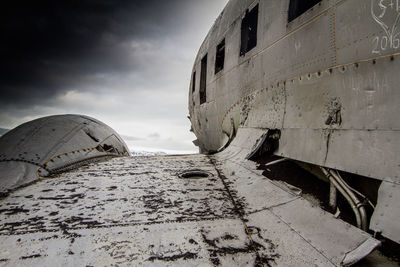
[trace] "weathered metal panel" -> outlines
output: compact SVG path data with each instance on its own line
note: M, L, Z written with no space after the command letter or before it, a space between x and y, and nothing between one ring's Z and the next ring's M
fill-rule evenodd
M286 108L280 148L277 154L316 164L330 167L370 177L392 181L400 182L398 176L400 172L396 159L400 148L399 133L400 121L395 118L400 112L400 106L397 102L400 97L400 91L396 89L400 81L398 75L391 75L388 71L398 69L400 62L397 57L392 59L384 58L374 61L364 62L334 69L296 79L286 83ZM375 166L386 166L379 169Z
M329 101L332 101L336 95L329 85L323 85L318 78L317 73L309 75L305 75L293 80L286 82L286 102L284 122L284 128L320 129L327 128L325 121L327 120L328 116ZM327 79L331 75L329 71L321 72L320 75L326 77L326 78L321 77L320 79Z
M286 223L297 233L305 239L308 243L314 247L330 261L336 265L342 265L347 254L356 249L365 242L372 238L366 233L340 220L338 220L331 214L314 207L307 201L303 199L297 199L297 200L272 208L271 212L276 216ZM379 241L374 241L369 248L370 253L374 247L379 245Z
M286 23L287 25L287 12L289 4L289 0L283 0L279 1L261 1L261 5L259 7L260 13L259 20L259 24L260 34L258 39L259 43L263 48L267 47L271 45L283 35L287 30ZM268 32L268 34L264 33Z
M247 169L242 166L243 162L235 163L231 162L234 160L229 160L228 162L220 167L220 171L224 173L228 177L231 189L234 190L238 198L243 198L247 202L243 206L244 211L246 214L250 214L289 202L300 197L287 188L285 190L281 187L276 186L276 184L263 176ZM253 168L254 171L257 168Z
M398 1L385 1L373 0L369 1L361 0L354 0L350 1L345 1L336 8L336 17L337 25L336 29L337 42L338 64L353 62L357 61L361 58L369 58L389 54L400 51L400 42L397 16L400 12Z
M332 64L332 58L334 55L332 48L331 35L330 30L332 27L332 11L318 19L318 23L310 24L298 30L292 34L280 40L279 44L275 44L268 46L259 54L255 54L254 58L250 53L241 59L242 64L228 73L226 76L219 79L229 79L235 85L222 88L220 90L229 90L225 98L217 99L217 104L222 106L226 103L235 103L235 99L239 99L248 94L253 90L262 90L266 88L270 89L274 86L278 85L274 83L278 81L282 82L278 86L282 86L286 76L291 77L309 71L316 71L326 68ZM232 111L229 111L229 116L224 117L223 125L230 124L230 118L236 115L231 116ZM317 40L313 37L315 35L319 36ZM260 125L265 123L260 120ZM264 127L259 125L253 127ZM276 30L280 27L275 26ZM267 20L263 23L269 23ZM266 44L259 44L261 46ZM252 108L259 108L255 106Z
M329 167L354 173L373 178L400 184L400 169L399 162L400 140L400 131L372 131L350 130L336 130L331 133L328 146L329 146L327 157L324 165Z
M115 131L108 126L101 122L89 117L77 115L56 115L42 118L25 123L10 131L0 138L0 192L5 192L36 180L41 176L48 175L50 171L55 171L60 168L77 164L81 161L88 160L103 156L129 156L128 148L124 142Z
M272 45L268 47L260 54L263 62L261 74L266 85L273 83L282 82L289 78L296 77L297 75L306 74L312 72L316 72L335 64L335 56L331 33L333 13L331 11L322 15L316 22L308 24L292 33L287 35L281 39L279 39Z
M244 150L248 153L251 152L252 148L261 138L265 132L265 130L264 129L260 129L248 128L239 127L235 138L231 144L233 150L235 150L239 149Z
M330 109L336 101L341 115L341 122L336 124L336 128L348 129L393 130L400 130L400 121L393 118L400 112L400 107L397 103L400 98L400 93L397 89L397 85L400 81L398 75L394 75L394 71L399 68L400 61L397 57L392 60L389 58L379 59L379 60L354 64L313 74L309 76L305 75L292 81L286 82L287 98L287 103L285 119L285 127L296 128L326 128L329 126L326 122L330 115Z
M248 106L246 111L248 115L247 114L244 126L248 127L255 127L274 129L279 129L283 127L283 121L285 109L286 101L286 94L284 85L283 83L278 86L270 86L257 92L253 97L254 99Z
M257 242L266 238L275 248L276 252L283 250L293 256L297 260L290 259L285 255L275 259L276 265L292 266L296 263L323 262L334 266L347 265L359 260L380 244L368 234L336 218L331 214L324 211L298 196L298 193L293 191L284 185L270 180L256 171L256 166L246 164L247 161L240 157L244 153L240 153L230 158L219 154L215 155L217 170L222 177L234 200L236 205L243 215L252 238ZM312 247L316 250L310 252L313 260L308 257L304 257L303 253ZM252 133L250 129L242 130L239 135ZM240 150L238 146L231 146L226 150ZM303 249L299 250L299 241ZM364 249L359 249L360 245Z
M221 143L223 138L220 133L222 132L220 127L218 113L218 109L215 101L210 101L212 102L205 103L200 106L200 114L197 115L194 121L196 121L198 126L196 130L198 138L203 140L204 138L203 146L209 150L216 150L221 147Z
M378 203L371 219L370 225L370 229L380 233L384 236L400 244L400 226L399 222L400 214L400 185L388 182L382 182L378 192Z
M262 237L267 237L270 242L269 247L272 244L278 248L288 253L280 255L279 261L276 261L277 266L336 266L327 258L317 250L292 228L269 210L265 210L249 215L248 218L248 224L252 230L252 238L257 242L261 243L267 241ZM254 225L259 225L259 228L251 227ZM293 257L290 255L296 255Z
M400 113L400 105L397 103L400 98L400 92L397 87L400 82L400 76L397 74L400 67L400 58L397 56L392 58L388 57L373 61L351 65L340 69L328 84L332 84L331 88L337 92L337 97L340 98L343 108L342 115L343 113L343 128L381 130L379 129L396 131L400 130L400 122L395 115Z
M300 128L294 129L290 128L286 128L281 130L281 137L279 141L279 147L275 154L286 157L319 165L324 165L327 153L328 147L327 145L329 132L325 131L310 129Z

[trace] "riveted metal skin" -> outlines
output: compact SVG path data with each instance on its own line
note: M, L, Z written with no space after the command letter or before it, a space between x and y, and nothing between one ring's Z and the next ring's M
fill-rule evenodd
M214 62L217 44L225 38L225 68L217 73L209 71L207 78L207 102L199 104L198 89L189 92L189 111L193 130L197 137L196 143L202 152L207 153L216 151L232 141L226 137L241 128L252 129L279 129L281 134L278 148L274 153L280 156L368 177L400 186L400 121L398 117L400 110L399 72L400 68L400 1L356 0L323 0L288 23L289 0L252 1L231 0L217 19L200 48L192 70L199 72L200 60L207 53L210 62ZM252 9L255 5L259 5L257 41L257 46L244 55L240 55L241 22L247 11ZM398 234L386 234L398 243ZM400 217L400 209L395 209L396 218ZM376 212L382 208L379 204Z
M0 138L0 192L4 193L35 181L64 171L73 169L89 162L97 161L117 156L129 156L129 151L126 145L116 132L102 122L86 116L78 115L59 115L40 118L21 125L10 131Z

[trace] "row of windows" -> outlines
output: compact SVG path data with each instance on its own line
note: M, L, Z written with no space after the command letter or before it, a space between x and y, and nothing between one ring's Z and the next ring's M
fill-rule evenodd
M247 10L241 24L241 35L240 56L244 55L251 50L257 45L257 33L258 21L259 5L257 4L251 11ZM288 23L295 19L318 3L323 0L290 0L288 14ZM199 92L200 98L200 104L206 103L206 88L207 66L207 61L208 53L201 59L200 82L200 88ZM225 38L216 46L215 70L215 74L223 70L225 58ZM196 72L194 72L192 78L192 92L195 92Z

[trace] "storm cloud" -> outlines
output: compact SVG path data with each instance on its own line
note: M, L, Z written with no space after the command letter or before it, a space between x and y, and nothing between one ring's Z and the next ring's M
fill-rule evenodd
M123 134L134 137L135 142L145 139L157 140L158 146L162 146L162 139L171 144L171 138L178 142L183 136L174 136L177 130L188 131L189 125L187 119L187 94L192 64L198 49L208 30L228 0L179 0L161 1L151 0L143 1L93 0L73 1L14 1L3 6L0 12L1 34L0 53L2 58L0 88L0 127L10 128L30 119L46 115L66 113L79 113L89 115L102 120ZM185 133L185 145L177 145L180 149L185 147L190 151L188 137Z
M139 55L162 46L168 39L185 30L181 27L187 23L185 16L181 12L190 8L189 1L184 0L160 1L101 1L87 0L85 1L17 1L11 6L3 8L1 12L2 36L2 57L1 72L4 77L2 81L2 101L12 101L16 104L23 104L27 101L36 101L43 97L52 97L60 92L83 84L96 85L96 80L101 83L101 75L121 75L149 68ZM179 50L179 42L175 47Z

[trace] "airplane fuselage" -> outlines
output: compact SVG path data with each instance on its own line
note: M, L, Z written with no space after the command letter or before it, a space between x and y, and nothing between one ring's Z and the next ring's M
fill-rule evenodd
M400 10L395 0L391 2L357 0L341 1L314 1L315 5L304 11L298 1L275 1L231 0L218 18L201 46L194 65L189 97L189 109L192 126L202 152L214 152L226 144L230 136L240 128L280 129L279 147L274 153L281 156L355 173L365 176L398 183L400 170L396 156L400 150L399 134L400 124L397 116L400 112L398 83L400 40L398 25Z
M400 40L400 1L356 0L309 1L289 0L231 0L216 21L201 46L194 64L189 92L189 112L193 131L198 138L193 142L200 147L200 152L209 153L223 151L234 139L253 148L253 153L267 146L271 154L323 167L372 178L382 183L373 189L380 194L370 225L370 229L381 232L384 228L383 233L400 243L400 229L390 222L400 215L398 203L400 199L400 165L398 159L400 148L400 122L397 117L400 112L399 70ZM392 219L385 218L380 214L394 214ZM265 136L257 136L260 131L265 131Z

